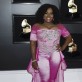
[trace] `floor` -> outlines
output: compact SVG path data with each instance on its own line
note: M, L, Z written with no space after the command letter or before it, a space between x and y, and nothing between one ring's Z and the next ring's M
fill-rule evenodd
M0 71L0 82L31 82L32 76L25 70L14 70L10 71ZM65 81L66 82L82 82L82 69L68 69L66 70L64 76L65 74L65 79L64 77Z

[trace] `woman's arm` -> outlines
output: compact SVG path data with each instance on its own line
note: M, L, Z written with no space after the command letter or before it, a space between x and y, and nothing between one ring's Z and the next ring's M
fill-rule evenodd
M31 53L32 57L32 61L35 60L36 60L36 41L30 41Z
M71 35L67 35L69 36L65 37L65 41L61 48L61 51L65 50L65 49L67 46L72 40L72 39Z
M30 41L31 52L32 60L32 66L36 71L38 68L38 66L36 58L36 45L37 41Z

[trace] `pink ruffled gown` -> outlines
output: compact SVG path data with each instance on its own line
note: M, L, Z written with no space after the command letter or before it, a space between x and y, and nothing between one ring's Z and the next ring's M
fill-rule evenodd
M62 24L58 24L57 26L59 27L56 29L45 29L47 28L42 29L37 26L38 25L33 25L30 37L30 40L37 41L38 47L37 45L36 55L37 63L38 61L39 70L34 70L32 67L32 62L31 60L27 69L28 72L32 74L32 82L64 82L64 70L66 70L66 66L67 67L65 62L64 60L64 56L61 51L57 51L56 48L57 44L61 43L60 42L60 39L61 35L64 37L68 36L70 34L67 30Z

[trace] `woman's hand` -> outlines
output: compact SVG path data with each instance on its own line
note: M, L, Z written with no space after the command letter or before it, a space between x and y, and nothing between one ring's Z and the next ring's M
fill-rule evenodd
M32 62L32 67L36 70L38 70L38 65L37 61L33 61L35 62Z
M61 50L61 46L59 44L56 46L56 50L60 51Z
M62 48L59 43L56 47L58 51L63 51L64 49L63 45Z

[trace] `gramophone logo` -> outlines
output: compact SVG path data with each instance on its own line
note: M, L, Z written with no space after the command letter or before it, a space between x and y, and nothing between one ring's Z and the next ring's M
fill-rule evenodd
M77 6L74 2L74 0L69 0L68 3L69 13L77 13L78 8L77 7Z
M23 34L27 34L27 33L31 32L31 26L28 22L27 19L23 19L22 23L21 24L23 30Z

